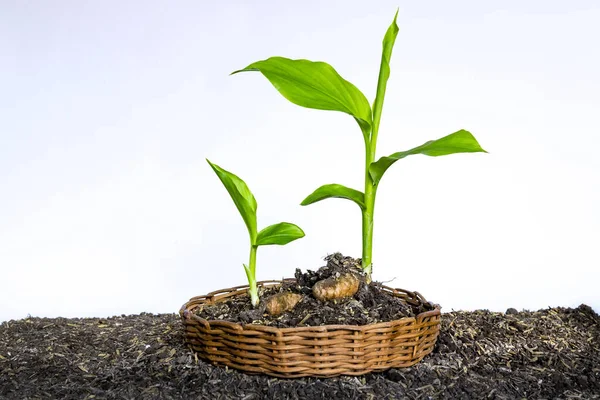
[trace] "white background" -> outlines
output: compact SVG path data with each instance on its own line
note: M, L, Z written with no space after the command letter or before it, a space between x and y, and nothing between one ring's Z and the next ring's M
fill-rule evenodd
M392 60L392 70L381 127L378 156L404 150L463 128L471 130L489 154L469 154L435 158L416 156L397 162L384 177L378 194L375 219L374 278L393 286L417 290L449 311L453 309L529 309L587 304L600 312L600 161L600 60L598 50L600 7L596 1L300 1L236 1L0 2L0 320L37 316L85 317L145 312L174 313L189 297L246 282L242 264L248 260L248 239L245 226L223 186L203 159L207 158L242 177L257 197L259 228L281 221L296 222L308 236L283 247L271 246L258 249L258 279L292 277L295 268L317 269L331 251L360 257L360 213L354 204L337 198L303 208L297 204L322 183L339 183L362 190L363 141L355 122L346 114L304 109L287 102L258 72L229 76L232 71L273 55L327 61L373 100L380 58L381 41L398 5L400 30Z

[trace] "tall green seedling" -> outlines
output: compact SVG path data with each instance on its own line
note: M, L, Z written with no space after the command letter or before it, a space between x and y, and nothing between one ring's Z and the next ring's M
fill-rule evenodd
M397 152L380 158L376 161L376 147L387 84L390 74L390 62L394 45L399 29L396 22L397 14L385 34L375 99L372 105L358 88L340 76L333 67L326 63L275 57L253 63L243 69L234 72L258 71L262 73L283 96L291 102L303 107L324 110L340 111L351 115L356 121L362 133L365 149L364 188L363 192L338 184L329 184L321 186L303 200L302 205L308 205L327 198L342 198L350 200L358 205L362 214L362 267L370 280L372 269L372 253L374 213L376 193L383 174L395 162L410 155L421 154L429 156L439 156L460 153L485 152L471 133L462 129L439 139L430 141L409 150Z
M256 278L256 264L257 250L259 246L268 245L283 245L300 238L304 237L304 232L297 225L287 222L283 222L266 227L259 232L257 230L257 203L253 195L244 181L234 174L223 169L217 165L212 163L207 158L207 161L219 178L229 193L244 221L248 230L250 238L250 252L248 265L243 264L247 277L249 285L249 294L251 298L252 305L255 306L259 304L259 297Z

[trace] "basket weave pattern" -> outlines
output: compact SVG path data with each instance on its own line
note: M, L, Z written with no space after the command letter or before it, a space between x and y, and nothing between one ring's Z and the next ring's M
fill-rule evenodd
M407 317L392 321L362 326L350 325L334 325L282 328L250 324L240 324L226 321L206 320L196 315L196 311L205 304L221 302L233 296L247 296L248 286L239 286L194 297L179 310L185 326L185 341L200 358L218 365L224 365L251 373L261 373L277 377L292 378L308 376L329 377L340 375L360 375L375 371L412 366L432 351L440 329L440 306L413 317ZM419 293L383 286L384 290L410 304L418 305L428 303ZM258 284L264 288L281 285L282 281L263 281Z

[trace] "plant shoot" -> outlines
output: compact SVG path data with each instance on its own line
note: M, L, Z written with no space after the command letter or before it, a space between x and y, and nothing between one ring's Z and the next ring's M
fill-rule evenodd
M252 63L245 68L234 72L258 71L267 78L280 94L293 103L300 106L314 109L338 111L351 115L356 121L362 133L365 149L364 180L364 192L338 184L329 184L321 186L303 200L302 205L308 205L329 198L342 198L352 201L358 205L362 214L362 266L369 282L372 270L372 253L374 213L376 193L382 177L387 169L397 161L410 155L422 154L429 156L440 156L459 153L485 152L471 133L462 129L436 140L432 140L409 150L398 152L376 159L376 147L388 79L390 75L390 62L393 48L399 29L396 22L397 14L385 34L375 99L372 105L358 88L340 76L332 66L323 62L315 62L301 59L297 60L280 57L274 57Z
M249 233L250 239L250 253L248 265L243 264L249 284L249 293L252 305L255 307L259 304L259 298L256 277L256 262L257 250L259 246L268 245L283 245L300 238L304 237L304 232L295 224L284 222L268 226L259 232L257 230L257 203L253 195L244 181L234 174L223 169L217 165L212 163L207 158L207 161L219 178L227 190L241 215L245 223Z

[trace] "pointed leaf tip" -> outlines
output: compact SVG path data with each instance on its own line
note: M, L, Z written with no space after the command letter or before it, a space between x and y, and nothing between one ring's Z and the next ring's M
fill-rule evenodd
M286 222L282 222L277 224L271 225L265 228L258 233L256 245L284 245L305 236L304 232L301 228L294 224Z
M226 170L206 159L209 164L227 190L235 205L242 217L247 227L252 243L255 241L257 233L257 226L256 217L257 203L252 193L244 181L236 175Z
M282 57L272 57L265 60L255 62L240 70L234 71L231 75L241 72L254 71L259 71L266 77L279 93L291 102L302 107L324 110L340 111L349 114L355 118L363 130L371 126L372 117L370 104L362 92L354 85L340 76L332 66L324 62L317 62L301 59L290 59Z
M390 76L390 63L393 49L399 29L399 28L396 22L399 9L398 8L392 22L385 33L382 43L382 52L379 75L376 94L372 109L373 113L373 132L377 135L382 114L384 100L387 87L387 83Z
M470 132L463 129L436 140L431 140L410 150L398 152L386 157L382 157L377 161L372 163L369 167L369 173L375 185L379 183L383 175L389 167L397 161L411 155L421 154L434 157L460 153L470 153L481 152L488 153L479 144L475 138Z

